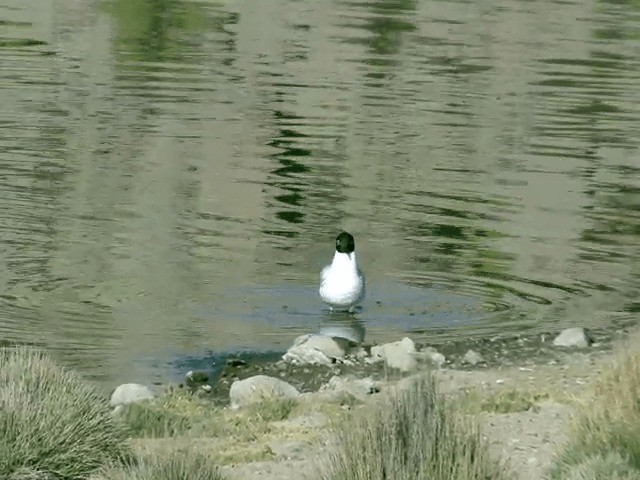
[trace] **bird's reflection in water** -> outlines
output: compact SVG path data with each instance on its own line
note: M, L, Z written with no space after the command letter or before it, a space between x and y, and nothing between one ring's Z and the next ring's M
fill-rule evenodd
M325 336L343 338L360 345L364 341L366 330L364 322L352 313L336 311L330 312L328 309L321 319L319 334Z

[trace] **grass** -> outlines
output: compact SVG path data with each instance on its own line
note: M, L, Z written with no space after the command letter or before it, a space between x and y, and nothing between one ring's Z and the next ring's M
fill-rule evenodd
M460 400L460 406L466 413L477 414L484 412L502 414L522 412L532 410L536 411L536 404L541 401L550 398L549 393L538 393L527 390L506 389L488 393L478 389L471 389L464 394Z
M576 418L572 428L571 438L560 455L550 474L550 478L554 480L566 479L585 480L600 478L636 480L640 478L640 353L635 345L640 338L636 336L629 339L628 346L611 367L601 373L595 384L593 401L583 407Z
M150 446L156 450L170 452L166 447L167 443L173 446L180 445L187 449L199 449L208 451L207 459L222 464L266 460L273 457L273 452L269 446L270 442L289 436L310 440L314 436L308 432L282 426L278 424L294 415L305 413L296 400L267 398L240 410L217 407L211 402L185 390L174 390L156 399L126 406L120 410L118 417L126 430L137 440L136 444L144 450Z
M415 480L424 479L437 480L506 479L511 477L503 466L490 458L476 425L456 412L437 392L432 376L423 376L378 408L357 413L337 431L338 444L328 460L321 468L323 480Z
M12 480L77 479L85 478L105 464L112 462L129 462L132 457L132 451L124 428L113 419L106 400L87 382L74 373L58 366L47 356L36 350L21 347L0 350L0 478L7 478Z
M176 390L156 399L124 406L120 411L118 417L132 436L138 438L158 438L183 435L192 437L213 436L239 437L249 439L268 432L271 423L286 420L297 406L297 401L292 399L265 399L240 410L217 407L211 402L185 390Z
M201 452L190 450L175 450L170 452L152 452L141 455L136 465L125 467L117 467L107 468L97 475L92 476L92 480L221 480L225 478L214 461L207 455Z
M134 403L123 406L118 415L131 436L139 438L150 437L152 438L178 435L187 431L191 426L191 421L189 417L165 408L155 403L146 401L139 403Z

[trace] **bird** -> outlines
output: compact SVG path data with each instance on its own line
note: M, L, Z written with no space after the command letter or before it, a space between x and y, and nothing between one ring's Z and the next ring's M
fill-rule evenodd
M358 266L356 258L354 237L350 233L343 231L337 235L335 251L332 262L321 270L319 294L322 300L329 305L329 310L346 310L352 313L356 306L363 301L365 294L365 276Z

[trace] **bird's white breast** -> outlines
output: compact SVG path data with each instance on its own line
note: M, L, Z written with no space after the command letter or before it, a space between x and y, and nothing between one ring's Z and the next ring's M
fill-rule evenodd
M338 307L350 307L362 301L365 293L365 281L364 276L358 268L355 256L355 253L348 254L336 252L332 263L324 268L321 273L321 284L319 292L322 299L330 305Z

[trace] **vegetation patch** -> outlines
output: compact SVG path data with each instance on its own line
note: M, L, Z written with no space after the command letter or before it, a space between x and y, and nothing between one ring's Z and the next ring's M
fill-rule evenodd
M478 427L467 418L459 414L437 393L435 383L431 376L422 376L382 405L374 406L372 410L358 412L337 431L338 444L327 462L321 467L323 480L383 480L391 478L399 480L416 480L426 478L433 480L468 480L482 478L490 478L496 480L512 478L504 466L490 458L487 447L482 441Z
M122 407L118 414L121 421L123 422L131 436L136 437L161 437L179 435L191 428L191 421L189 417L167 408L152 401L144 401L144 402L128 404Z
M282 424L287 419L305 414L306 408L293 399L282 399L266 398L259 402L238 410L220 407L194 393L180 389L168 391L165 395L152 400L125 406L119 413L118 417L128 432L137 439L138 450L143 451L169 452L179 446L187 450L195 448L204 452L210 461L222 464L247 462L272 459L274 454L269 444L284 438L307 441L313 441L316 433L308 429Z
M488 393L478 389L471 389L464 394L460 400L460 406L466 412L472 414L478 414L482 412L504 414L522 412L536 409L536 403L550 398L548 393L538 393L525 390L519 390L513 389L496 391Z
M39 351L24 347L0 349L0 478L19 479L74 479L87 478L90 474L108 463L129 463L132 458L132 452L125 429L113 419L107 400L102 396L87 382L74 373L60 367Z
M166 452L149 452L141 456L136 464L125 467L114 467L106 469L91 479L93 480L221 480L225 478L221 473L217 465L210 456L197 451L183 449Z
M573 425L571 438L560 455L551 472L551 479L587 479L606 478L631 480L640 478L640 353L633 346L629 353L625 353L609 368L598 377L594 390L594 400L587 405L583 406Z

